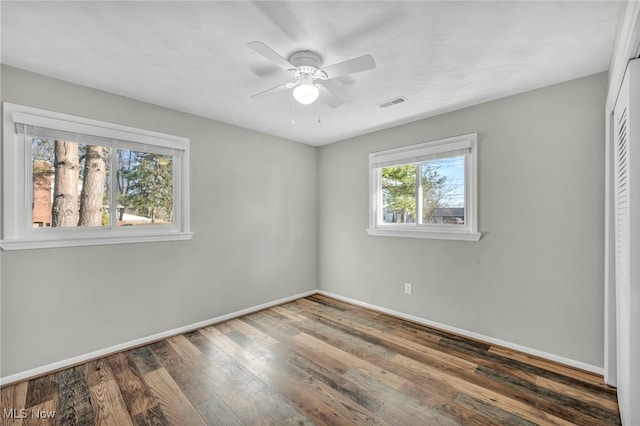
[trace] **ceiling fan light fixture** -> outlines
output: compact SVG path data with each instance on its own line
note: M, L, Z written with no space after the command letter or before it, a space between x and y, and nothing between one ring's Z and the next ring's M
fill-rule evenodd
M309 82L302 82L296 86L293 91L293 96L295 100L304 105L308 105L314 102L318 99L319 95L319 90L313 83Z

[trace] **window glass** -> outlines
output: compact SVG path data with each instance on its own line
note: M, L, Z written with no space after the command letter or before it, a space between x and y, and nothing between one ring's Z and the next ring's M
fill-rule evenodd
M383 215L382 219L383 223L415 223L416 213L416 167L412 164L407 165L384 167L381 170L381 181L383 200Z
M464 225L465 221L465 156L459 156L448 158L421 162L422 194L422 224L447 224Z
M173 189L174 184L173 173L173 156L122 149L117 149L118 165L117 179L118 189L118 225L126 226L160 224L168 224L173 223L173 208L174 204Z
M108 204L109 200L109 148L94 145L82 144L76 142L33 137L31 141L32 183L32 224L33 228L80 227L104 227L110 225Z

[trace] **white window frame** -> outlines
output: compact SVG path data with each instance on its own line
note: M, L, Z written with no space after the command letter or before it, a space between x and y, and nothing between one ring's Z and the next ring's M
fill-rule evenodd
M410 146L377 152L369 154L369 226L366 232L372 236L403 237L477 241L482 237L478 227L477 215L478 211L477 149L477 133L473 133ZM465 155L465 225L430 224L412 223L403 224L391 223L382 223L382 186L381 172L382 168L396 165L415 164L442 156L450 156ZM416 200L421 197L420 185L421 181L419 170L416 177Z
M9 250L81 246L162 241L189 240L192 236L189 225L189 139L35 108L3 102L3 179L2 238L0 248ZM50 228L33 228L30 220L32 213L31 209L32 177L30 144L26 143L25 137L17 131L17 124L53 129L83 135L90 139L92 136L104 141L111 140L112 156L111 189L116 188L115 157L116 148L173 155L174 163L174 223L165 225L116 226L116 194L112 189L110 208L111 225L103 227Z

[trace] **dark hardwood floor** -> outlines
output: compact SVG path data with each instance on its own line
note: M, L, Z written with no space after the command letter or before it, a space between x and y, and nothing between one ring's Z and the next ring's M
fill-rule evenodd
M601 377L502 348L460 337L319 295L309 297L135 349L113 355L52 374L2 388L2 425L58 424L63 425L236 425L376 424L391 425L522 425L543 424L614 425L620 423L615 391L603 384ZM54 414L53 419L39 418Z

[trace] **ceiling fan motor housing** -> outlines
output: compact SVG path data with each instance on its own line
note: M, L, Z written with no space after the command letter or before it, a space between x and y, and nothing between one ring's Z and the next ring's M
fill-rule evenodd
M290 63L298 68L303 67L311 67L315 69L320 69L322 62L321 57L316 53L309 50L299 51L292 54L289 59Z
M316 53L309 50L299 51L292 54L289 59L289 62L297 68L289 71L298 79L298 82L304 80L327 79L326 73L320 70L320 68L322 61L321 57Z

